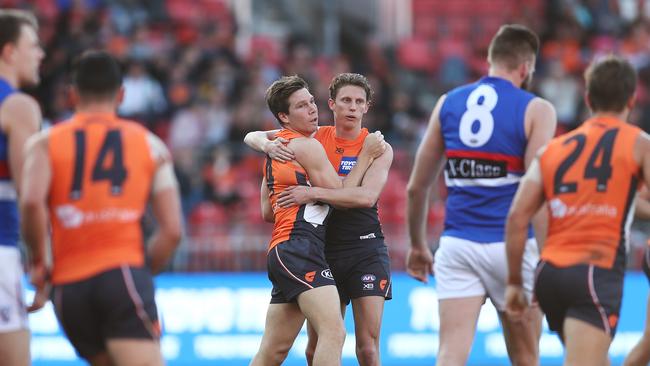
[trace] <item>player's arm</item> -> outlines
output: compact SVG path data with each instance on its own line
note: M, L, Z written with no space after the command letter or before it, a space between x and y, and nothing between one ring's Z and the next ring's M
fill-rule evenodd
M337 188L358 186L361 182L366 171L374 158L380 156L385 148L385 144L381 134L374 133L367 136L354 168L353 168L342 182L329 161L322 145L316 140L312 138L300 138L292 139L288 145L294 152L296 160L306 171L312 186L328 188Z
M148 134L151 151L157 164L152 184L151 202L154 216L158 224L157 228L147 244L147 254L151 271L155 274L163 270L171 258L181 238L182 224L178 184L175 176L171 157L164 143L153 134Z
M36 290L36 295L28 310L33 311L40 309L47 300L47 278L46 247L48 232L47 205L47 199L52 176L50 162L47 150L47 132L42 132L30 138L25 148L25 160L22 172L21 187L21 194L19 200L21 215L21 232L29 254L30 272L30 280Z
M253 149L259 152L263 152L273 159L282 162L294 160L294 156L293 151L286 146L288 141L283 138L276 138L276 134L281 130L271 130L269 131L255 131L247 133L244 139L244 143Z
M507 217L505 238L506 242L506 251L508 263L508 284L522 286L522 262L523 254L528 236L528 225L535 214L540 208L544 202L544 195L542 182L541 169L539 163L539 159L535 159L524 176L519 186L512 203Z
M407 187L407 223L410 240L410 247L407 259L407 270L410 275L423 282L428 282L428 275L433 273L433 258L426 241L425 225L428 208L430 188L437 179L443 167L446 160L444 156L444 141L442 135L440 123L440 111L447 95L443 95L438 101L432 112L427 129L417 151L413 169Z
M274 216L272 208L270 201L270 192L268 188L267 183L266 177L263 177L262 184L261 183L260 193L261 209L263 220L270 223L274 223Z
M533 217L544 203L544 197L541 172L539 159L535 158L519 185L508 214L506 224L506 254L508 265L508 277L505 297L506 301L506 309L511 316L520 317L528 306L528 302L524 294L522 276L522 266L523 256L528 235L528 226Z
M379 157L373 161L363 178L361 186L357 187L348 187L340 189L330 189L318 187L311 187L297 186L291 187L281 192L278 198L278 206L285 207L304 204L310 202L324 202L339 208L350 208L373 207L376 203L388 177L388 173L393 159L393 151L390 145L386 143L386 151Z
M20 193L21 182L20 182L25 150L25 145L28 138L38 132L42 118L40 108L37 103L31 96L21 93L14 93L7 98L0 109L0 120L2 124L2 129L8 136L8 141L9 163L13 181L17 191Z
M648 186L644 185L640 193L638 194L637 199L635 206L635 218L643 220L650 220L650 191L648 190Z
M644 132L641 132L636 141L633 152L635 161L639 162L640 170L640 174L643 181L647 187L650 187L650 135Z
M540 98L535 98L529 104L526 110L525 117L525 126L527 141L527 145L524 159L525 167L528 168L536 157L539 150L551 140L555 133L557 122L556 113L552 104L544 99Z
M525 117L525 128L527 139L527 145L525 153L524 162L527 170L540 148L548 143L555 133L557 122L556 113L552 104L544 99L540 98L535 98L529 104L526 110ZM544 205L533 218L532 222L536 239L540 250L543 245L545 240L548 227L548 214Z

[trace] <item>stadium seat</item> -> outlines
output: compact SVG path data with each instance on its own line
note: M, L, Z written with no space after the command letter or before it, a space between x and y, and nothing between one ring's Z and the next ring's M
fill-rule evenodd
M419 38L412 38L401 41L398 47L397 54L399 62L402 66L408 69L418 71L432 71L434 66L433 59L429 43L427 40Z

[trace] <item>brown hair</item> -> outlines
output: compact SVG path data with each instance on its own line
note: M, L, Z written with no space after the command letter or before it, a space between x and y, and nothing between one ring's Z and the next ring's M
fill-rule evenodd
M523 63L532 59L537 53L539 49L539 38L533 31L522 25L516 24L502 25L491 41L488 51L488 61L492 64L500 64L511 70L516 68Z
M593 112L620 112L624 110L628 102L635 92L637 80L636 72L630 63L626 60L622 58L611 55L597 61L592 62L585 72L586 87L590 106Z
M75 87L79 92L82 99L88 99L99 100L112 99L119 90L122 84L122 74L121 67L117 60L106 51L94 50L85 52L75 60L73 67L72 82Z
M38 24L35 16L31 13L23 10L13 9L0 9L0 51L7 44L17 42L21 34L22 26L25 25L32 27L34 30L38 30Z
M366 102L370 102L374 96L374 92L371 87L366 77L360 74L354 73L343 73L334 77L331 82L329 88L329 97L333 100L335 100L338 92L342 87L349 85L357 86L363 88L366 94Z
M265 99L270 110L281 125L283 124L279 117L279 113L289 114L289 99L292 94L297 91L304 88L309 89L307 82L303 79L296 75L291 76L284 76L274 82L266 91Z

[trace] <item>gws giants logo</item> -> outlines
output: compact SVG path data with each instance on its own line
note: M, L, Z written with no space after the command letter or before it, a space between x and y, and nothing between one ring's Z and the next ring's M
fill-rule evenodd
M380 279L380 283L379 285L381 290L384 290L386 286L387 282L387 280L386 279L382 279L381 281Z
M310 282L309 283L313 282L315 275L315 271L311 271L311 272L306 273L304 277L306 281Z
M333 276L330 269L326 269L322 271L321 272L321 276L328 279L333 280Z

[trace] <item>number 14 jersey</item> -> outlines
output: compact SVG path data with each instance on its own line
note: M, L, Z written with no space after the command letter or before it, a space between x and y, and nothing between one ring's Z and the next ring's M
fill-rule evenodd
M439 118L447 162L445 169L445 181L448 189L445 223L443 235L456 237L481 243L504 242L504 227L507 214L520 180L525 170L524 159L527 142L524 123L526 110L529 103L535 96L515 86L507 80L494 77L484 77L478 81L455 89L449 92L441 108ZM529 228L529 238L533 233Z
M548 205L550 218L547 238L542 253L542 259L550 262L557 266L568 266L578 264L591 264L608 269L613 268L624 269L629 230L633 216L633 204L639 184L640 168L633 155L634 146L641 132L639 128L613 118L597 117L584 122L580 128L552 140L540 158L544 192Z
M135 123L119 119L111 114L76 114L72 119L51 128L48 137L48 152L52 174L48 205L52 224L53 271L52 276L53 283L58 284L80 280L122 264L140 266L144 264L143 240L140 221L150 194L156 163L148 138L149 131Z

